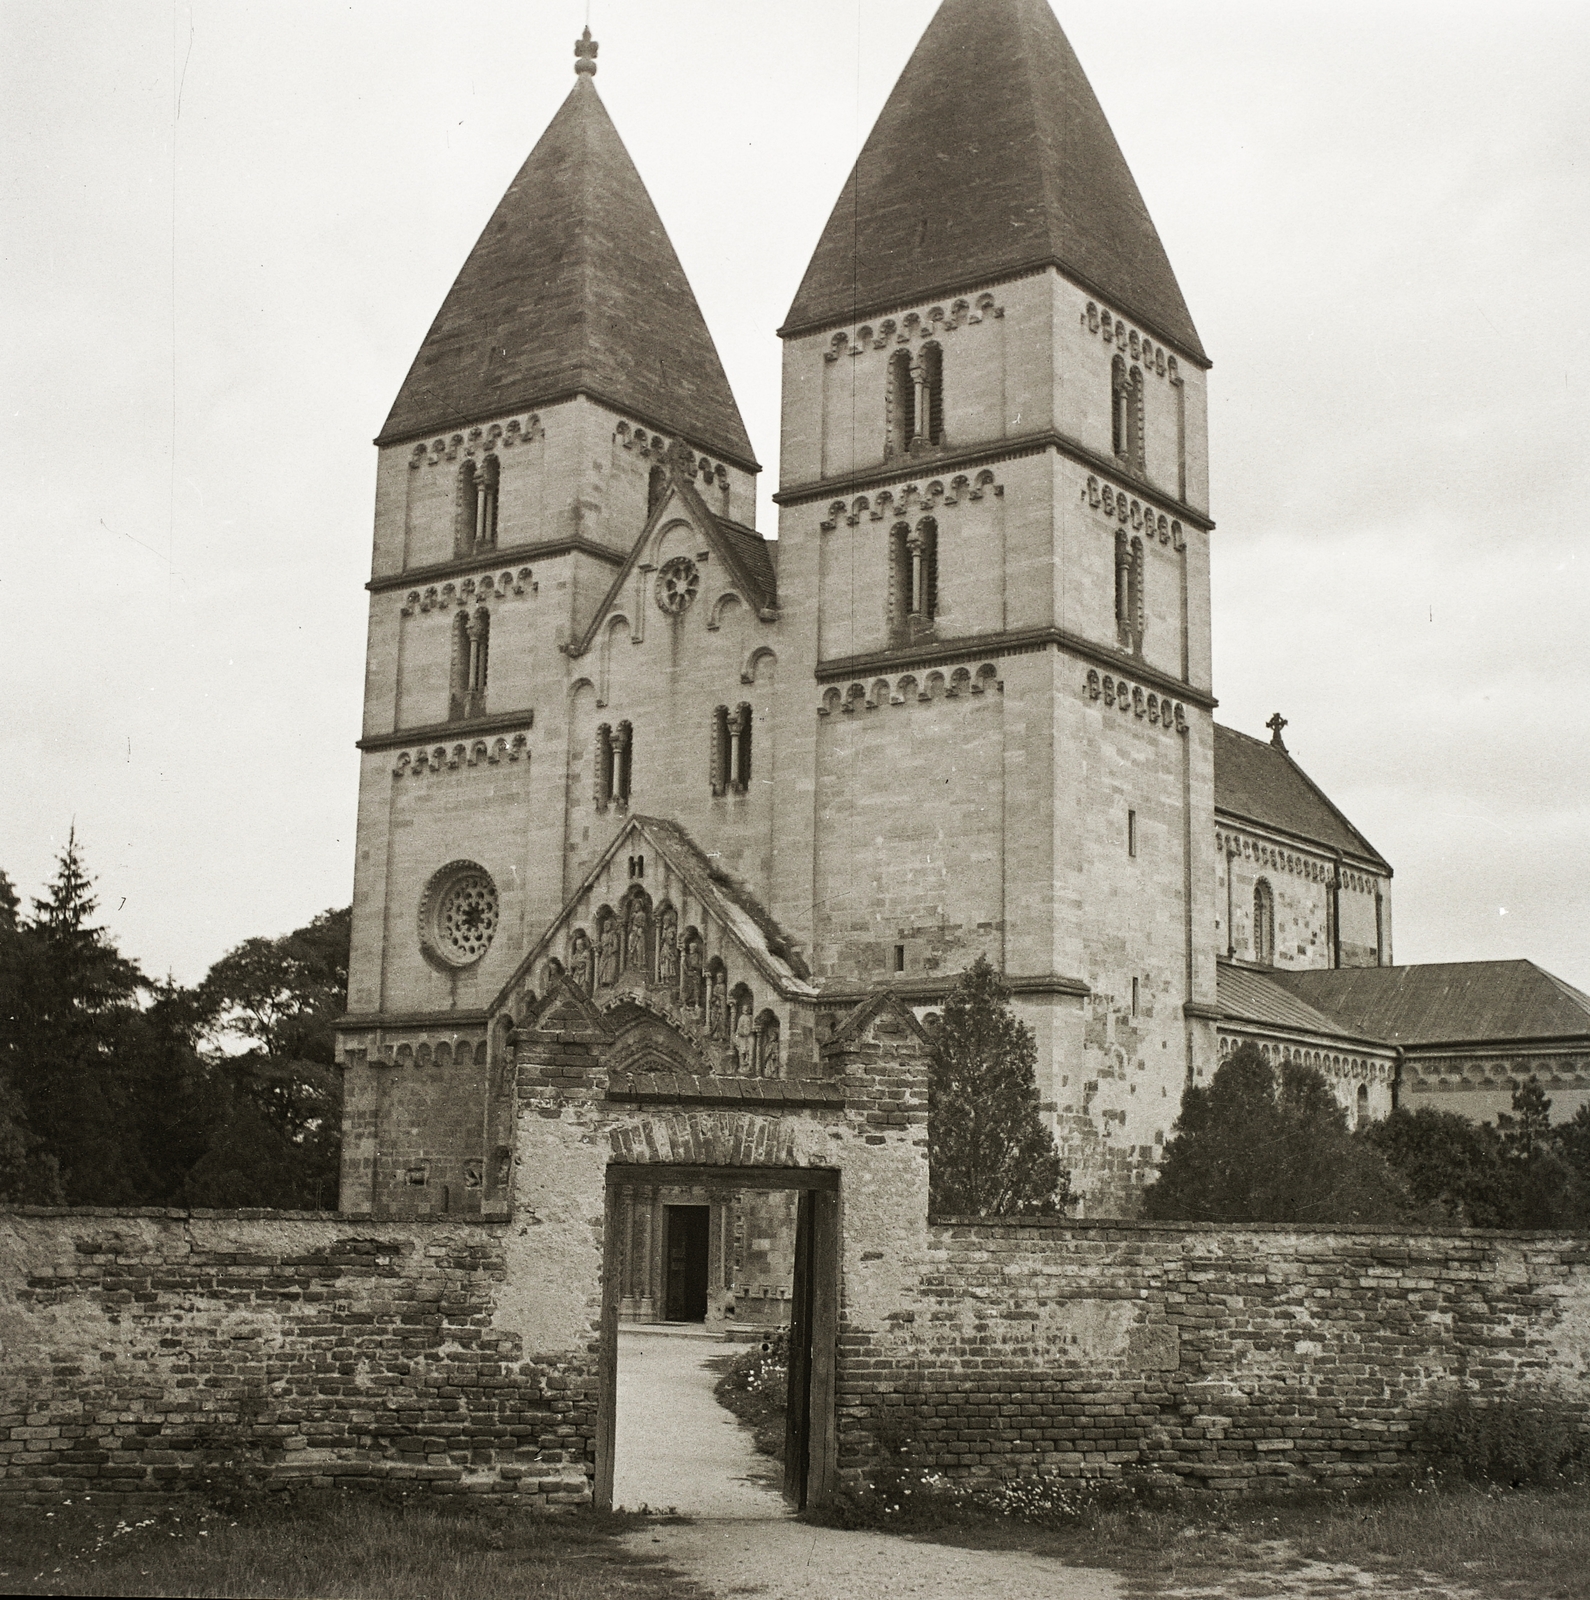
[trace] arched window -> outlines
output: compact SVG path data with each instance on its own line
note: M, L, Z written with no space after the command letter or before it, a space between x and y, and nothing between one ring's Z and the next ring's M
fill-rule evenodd
M596 730L594 798L598 808L605 808L612 800L614 789L614 740L611 726L603 723Z
M455 556L467 556L473 551L478 495L476 466L473 460L467 459L460 466L455 511Z
M721 796L727 792L730 772L730 751L729 712L727 706L719 705L714 710L712 716L709 761L709 771L711 791L714 796Z
M1124 358L1117 356L1113 359L1111 384L1112 400L1112 450L1116 457L1123 461L1127 459L1128 445L1128 382Z
M648 517L655 511L663 496L666 485L666 472L664 467L659 464L651 468L648 481L647 513Z
M1131 649L1141 655L1145 620L1144 597L1145 551L1142 538L1133 538L1131 546L1131 557L1128 590L1128 618L1131 635Z
M1361 1127L1366 1125L1370 1119L1369 1108L1369 1094L1367 1085L1361 1083L1358 1087L1356 1097L1356 1124Z
M749 703L740 703L732 716L728 718L729 760L728 769L728 781L730 789L743 794L748 790L751 772L752 746L752 712Z
M1275 946L1274 902L1272 889L1267 880L1259 879L1254 890L1253 937L1253 952L1255 961L1266 966L1274 963Z
M474 536L475 550L494 548L497 542L498 498L500 464L496 455L488 455L483 461L476 477L476 510Z
M626 720L618 725L613 752L613 789L616 800L626 807L631 797L632 783L633 732L631 723Z
M1139 367L1133 366L1130 373L1127 396L1126 437L1126 456L1131 467L1140 474L1145 472L1143 411L1144 399L1144 384L1143 373Z
M1124 531L1117 531L1115 539L1114 565L1115 569L1115 617L1118 641L1123 648L1130 648L1130 630L1132 578L1132 554L1128 537Z
M907 454L916 433L916 390L910 351L898 350L890 356L888 372L888 419L886 455L893 456Z
M942 444L944 436L943 415L942 349L937 343L923 345L920 358L920 434L927 444L936 446Z
M910 577L910 615L916 620L929 623L937 614L937 526L934 518L922 518L907 546L911 560Z

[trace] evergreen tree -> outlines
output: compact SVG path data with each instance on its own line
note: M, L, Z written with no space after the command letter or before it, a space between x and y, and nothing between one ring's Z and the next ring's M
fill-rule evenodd
M1245 1044L1222 1064L1207 1087L1188 1086L1157 1180L1144 1191L1145 1215L1159 1220L1337 1224L1389 1223L1404 1220L1408 1207L1407 1192L1377 1151L1350 1135L1347 1116L1318 1070L1288 1061L1278 1075L1256 1044Z
M1513 1088L1511 1113L1498 1113L1497 1128L1511 1189L1510 1217L1504 1225L1519 1228L1579 1228L1590 1224L1590 1189L1562 1152L1562 1142L1551 1125L1551 1101L1533 1077Z
M1497 1130L1456 1113L1425 1107L1412 1111L1399 1107L1383 1120L1369 1124L1355 1136L1380 1152L1404 1181L1415 1204L1452 1224L1492 1228L1510 1226L1515 1198L1501 1143Z
M1036 1049L1033 1031L1011 1013L1008 989L984 956L961 976L945 1005L930 1073L929 1108L930 1208L937 1215L992 1216L1057 1213L1070 1201L1069 1174L1064 1170L1052 1133L1043 1121L1036 1081Z

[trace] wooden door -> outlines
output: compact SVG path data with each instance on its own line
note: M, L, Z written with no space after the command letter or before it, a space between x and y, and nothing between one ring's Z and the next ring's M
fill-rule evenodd
M666 1211L666 1261L665 1318L669 1321L705 1321L707 1305L710 1206L667 1206Z

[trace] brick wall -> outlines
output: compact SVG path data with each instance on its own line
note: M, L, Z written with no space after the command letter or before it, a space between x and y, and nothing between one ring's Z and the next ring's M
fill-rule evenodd
M581 1349L546 1357L524 1350L510 1301L524 1276L511 1231L499 1225L442 1222L370 1223L317 1214L31 1209L0 1214L0 1361L0 1495L49 1499L82 1491L131 1504L247 1470L277 1486L374 1487L477 1496L535 1507L587 1501L595 1403L593 1355Z
M914 1292L881 1324L844 1331L839 1400L842 1474L855 1478L888 1440L906 1440L913 1457L956 1476L1142 1476L1162 1485L1227 1492L1358 1483L1407 1470L1416 1416L1457 1384L1491 1395L1522 1383L1557 1382L1582 1420L1590 1397L1590 1237L1556 1234L1345 1232L1262 1227L1033 1222L930 1225Z

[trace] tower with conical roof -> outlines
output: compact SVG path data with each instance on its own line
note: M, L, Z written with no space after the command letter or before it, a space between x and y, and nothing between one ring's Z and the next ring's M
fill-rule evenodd
M944 0L867 138L785 320L779 573L794 680L815 679L818 713L787 707L786 741L806 743L812 789L806 837L791 841L781 907L801 899L796 877L810 874L809 915L799 928L820 983L889 979L928 998L981 953L1003 971L1040 1043L1040 1087L1082 1188L1100 1198L1147 1175L1176 1115L1182 1082L1212 1062L1212 761L1205 377L1208 361L1155 228L1094 93L1046 0Z

